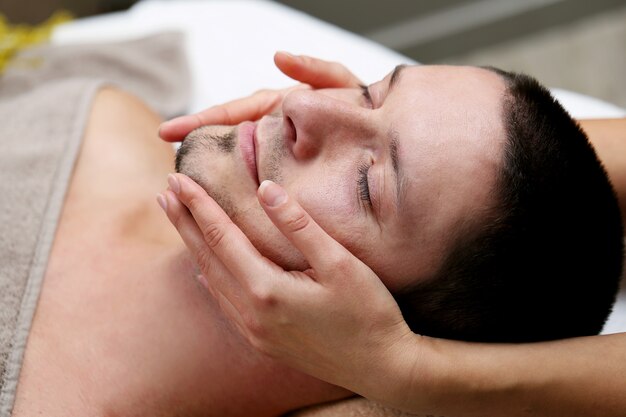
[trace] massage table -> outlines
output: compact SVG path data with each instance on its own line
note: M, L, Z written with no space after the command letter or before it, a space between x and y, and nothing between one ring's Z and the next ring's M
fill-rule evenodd
M185 47L189 60L192 91L187 112L197 112L209 106L248 95L261 88L283 88L294 84L274 67L272 57L275 51L282 50L297 54L305 54L343 63L366 83L377 81L399 63L416 63L409 58L364 38L285 6L265 0L213 0L203 1L181 0L177 1L145 0L137 3L126 11L79 19L56 28L50 41L57 45L127 40L165 31L177 31L185 33ZM607 102L571 91L552 89L553 94L575 118L601 118L626 117L626 111ZM617 301L603 333L626 332L626 282L623 278Z

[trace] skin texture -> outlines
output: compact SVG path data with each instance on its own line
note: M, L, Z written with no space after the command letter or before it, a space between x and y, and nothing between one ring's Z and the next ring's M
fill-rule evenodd
M82 145L64 205L28 341L13 412L13 416L120 415L130 416L213 415L279 415L293 409L350 395L346 391L290 370L252 350L225 319L217 306L195 279L197 272L179 236L154 203L154 194L162 188L166 174L173 171L174 152L171 146L157 140L156 132L161 120L140 101L120 91L105 89L94 100ZM334 64L321 62L316 68L334 68Z
M194 191L177 195L190 211L185 210L170 191L165 192L170 203L166 211L195 256L224 266L220 279L208 280L207 285L231 320L252 345L284 362L330 381L337 381L350 389L394 407L410 410L416 415L501 416L527 415L548 416L564 414L586 416L621 416L626 409L622 388L624 370L617 365L625 363L624 335L602 336L516 346L471 344L430 339L408 334L404 321L397 322L397 307L388 293L363 265L323 232L292 198L286 197L276 206L265 204L261 189L258 197L267 215L284 235L306 256L313 268L305 272L308 280L301 275L270 267L212 200L199 187ZM624 169L626 119L581 121L609 174L619 196L622 213L626 212ZM365 416L401 415L397 411L358 400L319 407L302 414L308 416L344 415ZM350 298L368 299L368 308L359 310L351 303L335 303ZM239 267L244 258L247 268ZM354 337L365 332L367 337ZM386 343L371 342L384 339Z
M448 238L458 225L468 219L468 213L479 213L489 207L489 195L500 157L504 134L499 115L504 86L499 77L489 71L470 67L405 67L398 71L393 84L391 74L368 88L371 102L357 89L299 90L290 92L283 101L281 114L263 117L256 125L255 136L258 180L271 179L281 184L329 234L372 268L393 292L435 272L449 244ZM191 149L182 160L181 172L189 175L220 203L262 253L286 269L303 270L309 266L304 258L273 226L263 212L256 198L257 183L248 175L240 152L216 152L213 147L199 145L207 142L207 135L220 135L231 130L227 127L213 127L189 136L182 146ZM371 206L362 197L359 184L362 165L366 168ZM400 174L396 183L390 145L392 141L396 143ZM232 136L241 141L241 125Z
M358 87L362 82L344 66L340 64L302 55L297 56L284 52L277 52L274 57L274 61L278 69L286 75L300 83L294 87L280 90L262 89L250 96L212 107L198 113L179 117L162 123L159 128L159 136L164 140L170 142L180 142L193 130L206 125L235 125L248 120L256 120L278 109L286 95L295 89L322 88L351 88Z
M286 237L306 255L313 267L303 274L283 271L260 256L245 237L201 188L185 177L177 176L176 196L169 190L167 212L196 258L219 262L226 267L219 279L207 281L209 289L246 339L259 350L320 378L334 382L391 407L409 410L416 415L485 416L555 416L566 410L569 416L622 416L626 407L623 394L624 357L624 334L580 338L540 343L512 345L493 345L439 340L411 334L397 312L397 306L377 280L318 226L294 200L284 194L276 205L270 204L281 191L276 185L264 183L259 191L259 198L266 213ZM601 155L617 150L626 151L626 142L622 140L626 119L583 123L584 129L601 128L603 135L591 139ZM397 415L396 410L373 407L362 401L350 402L348 412L344 403L318 408L305 415ZM617 157L607 159L605 166L620 196L625 184L620 180L626 160ZM367 308L343 301L348 299L368 300ZM179 199L190 211L178 205Z
M379 353L397 351L396 358L414 339L390 295L367 266L360 263L351 270L345 267L356 251L380 277L385 275L382 259L402 271L402 260L432 260L428 250L444 251L445 239L462 216L487 204L489 181L497 165L503 132L498 117L503 87L499 78L490 72L476 68L423 67L405 69L390 92L391 76L370 87L371 104L355 90L317 91L294 91L285 98L282 117L264 117L257 125L257 162L259 179L277 178L298 197L286 199L292 210L281 223L293 232L286 234L297 251L286 244L277 245L282 235L269 224L255 193L257 183L249 176L239 153L218 151L216 146L196 146L213 140L206 136L230 133L230 128L215 127L185 140L190 150L181 166L226 208L233 221L252 239L253 247L225 213L218 217L210 217L219 207L198 185L182 175L169 177L170 190L159 198L199 264L220 307L229 316L251 344L264 353L328 381L345 386L355 377L354 369L366 369L379 377L376 382L364 378L354 392L369 394L375 392L372 385L393 387L396 373L388 371L402 366L401 362L392 363ZM398 211L393 186L382 187L382 193L392 204L374 208L382 220L373 229L377 240L369 240L367 217L347 216L341 211L354 197L356 186L342 187L342 182L355 183L359 158L376 156L379 184L394 183L391 157L386 152L392 138L398 138L399 158L406 171L404 203L411 208ZM302 338L296 322L308 329L341 328L332 344L338 350L347 342L361 347L348 358L339 354L320 370L301 365L324 363L328 339L319 345L316 338ZM294 268L307 269L304 274L291 273L297 283L292 287L290 281L263 282L252 277L275 274L294 261L283 254L310 254ZM372 327L386 330L373 339L367 328L352 327L354 317L364 315L361 300L368 300L367 316ZM403 232L408 223L421 223L425 230L419 246ZM308 305L308 311L326 311L324 315L290 317L297 305ZM336 270L343 265L342 276L346 282L327 285L328 270ZM266 257L258 263L240 262L243 254L256 253L256 247ZM414 264L407 266L405 279L412 279L421 271ZM282 324L268 331L260 324L269 317ZM295 200L302 204L312 216L293 217L293 211L302 210ZM401 244L390 248L384 246L395 231ZM344 307L340 317L334 308L316 309L320 304ZM259 194L271 193L272 183L264 183ZM452 104L452 111L443 121L440 114ZM385 285L398 288L403 282L388 280ZM198 225L181 206L181 202L191 210ZM320 229L320 225L344 246L339 245ZM377 358L359 354L378 350ZM441 222L425 221L436 213ZM218 261L212 254L213 250L225 256ZM426 243L435 248L418 252ZM367 250L377 244L377 256ZM249 314L249 307L255 309L256 318ZM349 372L335 373L346 365ZM351 230L350 236L341 235L346 228ZM437 267L422 263L421 269ZM232 282L229 272L240 278ZM242 297L237 294L248 291L252 294ZM318 179L312 186L308 178ZM228 192L228 204L222 196ZM402 94L408 89L415 94Z
M64 209L26 353L14 415L207 415L207 409L217 414L263 415L282 401L320 402L346 393L295 374L276 363L269 365L248 346L248 339L238 338L230 323L222 317L218 307L236 314L223 295L232 278L230 268L219 269L217 255L226 243L240 244L221 229L206 227L192 250L194 257L207 247L206 236L215 250L201 254L216 268L209 284L224 280L215 300L204 293L199 283L191 279L197 273L179 238L153 202L153 193L163 188L163 177L172 170L170 148L154 146L157 118L135 100L119 92L106 91L95 103L92 119ZM311 303L293 303L285 310L285 302L299 286L278 281L286 278L281 268L245 270L254 274L236 279L274 275L276 286L286 290L282 297L275 297L271 286L251 285L238 287L247 291L255 288L250 306L268 312L261 321L246 313L244 324L252 323L258 346L275 336L266 348L294 335L310 337L310 333L298 333L298 324L308 319L309 331L320 338L314 369L324 366L328 354L334 359L325 372L340 375L345 384L367 385L371 398L382 398L387 403L423 410L424 403L410 403L396 395L410 387L425 393L424 385L438 387L439 402L487 415L495 410L520 409L510 396L490 396L488 388L507 384L488 384L500 378L504 368L520 380L531 371L545 381L567 365L566 358L580 358L579 366L569 367L572 373L598 360L596 347L607 353L595 373L608 382L597 386L601 396L582 382L588 371L571 386L586 390L580 401L601 398L604 409L594 408L598 413L620 404L609 395L620 387L615 363L625 363L619 340L602 338L608 343L581 347L545 346L531 356L528 349L472 349L471 345L459 344L456 352L440 344L438 350L423 349L416 353L415 346L430 346L407 334L391 296L375 275L315 225L290 199L273 209L261 204L271 218L312 265L315 281L329 291ZM199 228L171 191L167 191L168 217L180 216L179 223ZM564 399L563 391L546 389L507 391L516 399L533 398L536 405L550 393ZM537 373L534 365L552 354L563 359ZM333 331L350 329L362 338L336 341ZM184 200L195 214L202 205L197 191ZM269 332L271 322L291 326L289 333ZM256 363L257 379L236 372ZM441 374L455 379L455 390L445 396L447 386ZM362 303L344 303L346 299L366 300L372 315L364 315ZM432 359L432 368L414 367L417 358ZM480 380L483 393L472 400L470 387L476 387ZM357 349L346 349L357 340L374 341ZM325 321L322 333L309 311ZM406 376L409 370L417 373L419 381ZM391 379L386 364L398 372ZM288 348L287 353L302 345L301 341ZM230 246L232 258L239 246ZM257 257L268 268L268 259ZM359 357L344 354L359 351ZM240 262L245 252L237 252ZM290 357L302 361L310 357Z
M159 141L156 134L160 119L139 100L125 93L109 89L101 91L95 99L56 234L26 349L13 416L193 416L275 416L306 405L345 397L348 392L295 371L256 352L242 339L224 317L217 305L196 280L197 270L179 236L154 201L154 195L164 186L167 173L173 170L174 153L171 145Z

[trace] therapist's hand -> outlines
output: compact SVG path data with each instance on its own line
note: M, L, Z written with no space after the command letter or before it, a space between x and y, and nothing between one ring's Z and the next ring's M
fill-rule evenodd
M169 142L182 141L187 134L199 127L212 124L233 125L249 120L256 120L276 110L282 102L286 94L295 89L304 88L341 88L356 87L362 82L344 66L340 64L306 56L296 56L283 52L277 52L274 57L275 64L284 74L301 83L293 87L279 90L261 90L251 96L208 108L198 113L179 117L165 122L160 126L159 134L162 139Z
M205 279L200 277L225 313L249 343L265 354L299 370L366 396L379 397L385 388L394 389L393 384L399 373L394 371L409 366L406 361L418 347L420 337L410 331L394 299L373 271L322 230L306 211L279 186L269 181L264 181L258 191L259 203L276 226L307 259L311 269L301 272L284 270L260 254L244 234L201 187L183 174L172 174L168 179L171 188L157 198L197 261Z

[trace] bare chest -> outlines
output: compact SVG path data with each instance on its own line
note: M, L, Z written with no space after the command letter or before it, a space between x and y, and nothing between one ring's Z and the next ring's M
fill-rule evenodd
M106 317L107 309L113 310L117 307L111 301L119 290L111 281L130 282L130 278L142 275L145 262L140 262L165 245L180 242L153 199L155 193L163 187L165 177L172 168L173 152L170 145L159 143L156 133L159 119L145 109L137 109L141 113L131 125L121 120L110 120L109 100L120 101L110 90L103 90L96 98L59 219L25 353L13 415L27 415L40 404L45 405L46 415L56 415L49 405L61 402L60 388L67 392L81 392L80 382L95 378L98 373L97 366L86 371L74 358L75 353L88 344L95 328L93 317ZM73 402L65 400L59 415L80 414L71 412ZM152 133L149 138L144 135L145 130Z

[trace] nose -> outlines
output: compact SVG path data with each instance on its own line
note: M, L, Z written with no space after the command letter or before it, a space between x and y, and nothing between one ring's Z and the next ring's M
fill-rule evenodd
M302 90L296 90L287 95L284 100L282 107L286 128L292 130L287 134L294 156L302 159L314 157L325 150L357 145L366 145L375 135L375 122L371 116L372 111L359 104L354 95L346 94L345 97L331 96L320 91Z

